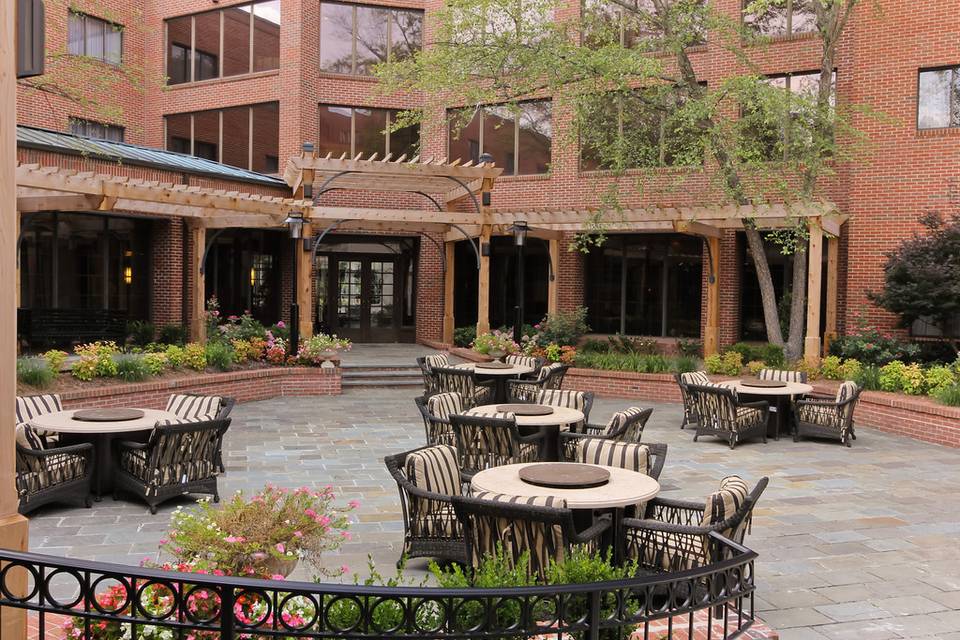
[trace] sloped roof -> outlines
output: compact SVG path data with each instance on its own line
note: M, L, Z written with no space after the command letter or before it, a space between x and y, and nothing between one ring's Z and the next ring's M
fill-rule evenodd
M200 175L228 180L286 188L286 183L279 178L180 153L132 144L93 139L46 129L17 125L17 143L19 147L37 149L76 155L83 155L105 160L150 167L176 172Z

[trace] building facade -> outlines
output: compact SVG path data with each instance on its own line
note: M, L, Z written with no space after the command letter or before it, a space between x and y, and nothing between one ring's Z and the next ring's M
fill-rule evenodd
M492 194L492 210L572 210L597 206L608 177L590 154L561 140L571 120L547 99L525 102L518 113L493 107L424 141L415 128L383 132L399 110L418 105L416 96L390 97L379 94L369 69L379 61L408 55L422 46L429 14L440 0L385 0L377 2L148 0L143 3L91 0L47 6L47 52L68 54L49 63L46 86L20 86L18 120L22 125L162 149L228 165L253 174L275 174L309 141L320 154L477 158L489 152L504 172ZM860 4L844 35L837 60L835 91L838 103L866 105L884 117L854 116L869 140L865 161L838 166L825 193L848 219L838 240L836 326L841 333L863 319L883 329L895 329L896 318L870 304L867 292L881 288L884 253L918 230L923 214L960 212L960 0L921 2L885 0ZM21 240L21 309L104 309L157 324L188 323L186 254L193 252L178 220L57 212L33 212ZM535 323L547 310L547 281L556 278L559 309L587 306L592 330L675 340L703 337L708 258L701 237L678 233L616 233L587 255L572 250L572 233L565 236L555 265L544 242L532 238L526 253L526 322ZM442 238L413 233L363 234L330 231L318 249L309 311L316 327L363 341L441 341L443 334ZM228 229L207 240L206 295L217 295L224 313L251 312L266 323L285 318L290 299L290 247L283 230ZM786 91L804 90L819 65L820 48L806 4L794 0L778 13L749 21L772 39L748 52L758 68ZM720 344L765 338L759 291L741 231L725 230L720 242ZM649 127L662 140L662 152L633 171L647 173L644 193L624 196L626 206L693 207L717 201L703 166L682 166L673 160L660 124L635 116L623 126ZM512 325L516 258L508 237L491 240L490 325ZM456 248L455 326L469 326L477 321L477 288L471 248L464 241ZM710 85L745 68L709 35L693 55L699 78ZM319 196L321 205L427 207L417 195L334 191ZM771 251L771 267L779 292L790 282L790 260ZM283 185L232 175L236 188L283 193ZM717 9L740 20L742 0L710 0ZM52 151L24 141L20 154L25 162ZM185 181L213 182L213 177L155 167ZM594 4L571 0L567 12L589 10ZM73 153L77 166L94 161ZM128 162L121 171L147 171Z

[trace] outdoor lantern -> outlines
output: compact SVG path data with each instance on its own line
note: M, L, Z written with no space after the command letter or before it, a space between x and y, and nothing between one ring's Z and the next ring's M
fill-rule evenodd
M292 211L284 221L284 224L287 225L290 232L290 237L295 240L299 240L302 236L304 222L303 213L298 211Z
M132 284L133 274L132 266L126 266L123 273L124 283L128 285Z
M255 286L256 279L255 268L251 266L250 273L250 285L251 287Z
M511 228L512 233L514 234L516 246L520 247L524 246L529 227L526 221L515 221Z

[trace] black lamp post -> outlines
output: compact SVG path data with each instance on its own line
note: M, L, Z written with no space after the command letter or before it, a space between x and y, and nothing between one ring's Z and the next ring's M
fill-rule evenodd
M288 350L289 355L295 356L299 349L299 316L298 293L298 269L300 242L302 235L304 222L303 213L299 211L291 211L284 223L288 227L292 243L292 296L290 310L290 340Z
M515 221L511 229L514 235L517 252L517 276L514 334L514 341L519 344L521 343L524 312L524 284L525 280L524 265L524 249L526 237L529 229L528 224L524 221Z

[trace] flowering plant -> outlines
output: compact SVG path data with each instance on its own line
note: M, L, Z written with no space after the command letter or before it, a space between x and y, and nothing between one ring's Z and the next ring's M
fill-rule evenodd
M208 337L215 337L218 333L218 327L220 320L220 309L219 302L216 295L212 295L206 302L204 316L204 320L206 327L206 333Z
M76 346L73 352L81 358L73 364L72 375L81 381L88 381L95 377L112 377L117 375L118 369L114 356L120 353L120 349L114 341L98 341L91 343Z
M347 514L359 505L353 500L345 506L335 506L331 486L318 491L303 487L293 490L268 486L248 500L239 491L219 509L212 507L208 499L201 500L196 508L189 510L177 508L172 517L168 539L161 541L161 550L171 554L178 562L192 565L203 563L223 571L229 575L245 575L255 577L270 577L278 573L270 567L290 565L300 558L309 563L320 575L335 577L347 572L347 566L329 570L322 565L323 552L336 550L349 538Z
M287 353L286 341L282 338L273 336L269 331L265 349L265 359L272 364L278 365L282 365L286 363Z
M297 360L302 364L315 365L319 365L329 358L329 353L344 350L349 350L352 346L351 340L344 338L339 338L335 335L330 335L321 333L312 336L302 341L297 354Z
M478 335L473 342L472 347L476 352L487 355L499 352L506 354L512 354L518 352L520 348L507 333L496 330L495 331Z

